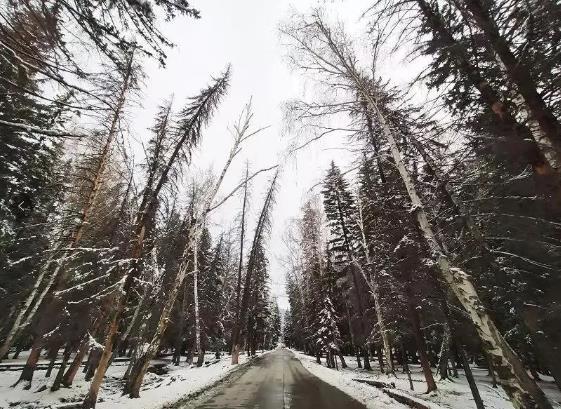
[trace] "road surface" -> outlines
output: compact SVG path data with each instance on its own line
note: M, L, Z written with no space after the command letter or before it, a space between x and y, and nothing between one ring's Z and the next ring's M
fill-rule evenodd
M228 385L218 387L209 399L196 407L200 409L230 409L239 408L262 409L365 409L365 406L334 387L324 382L306 370L292 352L284 349L279 349L266 355L253 364L235 381Z

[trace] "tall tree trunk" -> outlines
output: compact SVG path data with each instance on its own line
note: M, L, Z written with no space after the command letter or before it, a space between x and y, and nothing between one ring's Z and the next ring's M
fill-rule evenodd
M498 26L480 0L462 0L463 7L470 13L477 26L481 30L488 45L490 52L497 57L499 65L503 67L510 80L515 84L527 108L530 118L531 128L535 129L534 133L539 135L537 142L547 147L558 158L561 151L561 125L538 91L538 87L525 64L518 60L512 51L506 39L500 34ZM561 162L557 160L556 167L560 166Z
M464 349L460 343L456 341L456 348L460 357L464 371L467 380L475 402L477 409L484 409L485 407L481 397L474 378Z
M365 344L361 349L363 358L364 368L364 369L368 371L372 371L372 369L369 358L369 353L368 348Z
M232 362L234 362L234 353L239 353L241 346L241 326L246 321L249 304L249 299L251 295L251 284L255 267L255 262L257 247L261 240L266 228L270 210L273 204L274 194L279 173L277 169L269 188L262 208L258 220L248 262L242 299L241 300L240 312L233 329L232 338L233 347Z
M450 346L451 338L450 329L448 325L444 323L444 328L440 351L439 355L438 368L438 372L440 376L440 380L444 380L449 379L448 365L450 353Z
M58 344L52 346L50 350L48 352L47 357L49 360L49 364L47 370L45 374L45 377L50 377L51 374L57 359L59 350L60 350L61 344L62 343L56 343Z
M79 348L71 364L68 369L64 375L62 382L63 386L68 387L72 385L74 378L77 373L84 358L88 350L89 344L89 339L86 338L82 343Z
M375 113L382 128L382 131L390 146L391 154L406 188L416 215L419 227L424 236L426 241L436 260L440 274L467 312L475 326L480 339L485 349L492 357L505 391L509 396L515 407L527 409L533 408L552 409L543 392L527 374L519 358L502 336L483 305L467 273L456 267L451 266L448 256L436 237L409 173L405 165L395 137L386 119L378 107L377 102L356 72L353 71L349 74L369 104L369 108Z
M59 390L62 382L68 361L72 352L72 347L71 345L67 345L63 353L63 358L60 366L58 370L53 384L51 387L51 391L55 391Z
M421 331L420 321L418 312L413 303L411 291L408 288L407 292L407 304L408 312L419 356L421 366L427 385L427 393L429 393L436 390L437 388L431 369L429 360L426 349L426 343ZM405 287L407 288L411 285L408 282Z
M243 261L245 234L245 222L248 192L248 166L246 163L246 171L244 185L244 194L242 208L240 227L240 250L237 275L236 292L236 317L234 325L233 334L237 334L239 330L238 326L240 322L241 298L241 290L243 265ZM239 354L240 352L238 340L232 337L232 364L239 364Z
M441 15L437 12L424 0L417 0L417 4L434 34L446 48L446 52L451 54L457 62L459 68L468 79L474 88L478 90L483 101L494 115L496 121L505 137L516 139L516 143L525 148L523 152L526 158L526 162L530 164L538 175L550 174L555 167L558 171L561 164L561 152L550 148L556 145L546 138L541 130L534 127L529 129L517 121L508 106L501 98L499 93L491 86L490 82L485 80L476 66L471 63L472 59L465 51L464 47L455 40L446 26ZM531 136L533 140L529 142L527 135Z
M184 279L183 288L183 294L182 301L180 309L180 317L179 322L177 325L177 333L175 341L174 354L174 365L178 366L180 364L181 354L181 349L183 345L183 336L185 321L187 317L187 313L188 305L187 301L188 295L188 288Z
M374 301L375 310L383 346L384 357L387 364L387 373L394 374L394 369L391 357L391 351L388 332L385 324L384 317L379 289L377 272L375 267L372 263L370 251L366 237L361 199L358 200L359 225L359 229L361 233L361 241L367 264L373 272L370 276L370 279L365 275L363 269L359 266L366 282L368 283L371 290L370 292ZM369 124L369 128L373 128L370 120ZM375 143L374 137L372 135L372 143ZM383 373L383 366L381 363L381 369Z
M403 343L402 341L401 346L401 350L403 362L403 370L407 375L410 387L410 390L414 391L414 385L412 380L411 373L408 362L408 357L407 352Z
M40 340L36 340L33 344L30 353L18 380L14 386L18 384L22 381L26 382L24 388L27 390L31 388L32 381L35 369L39 360L41 351L43 347L43 342Z
M195 332L195 347L198 352L197 367L202 366L204 359L204 354L202 354L201 336L200 315L199 303L198 290L198 248L196 240L193 244L193 292L194 310Z

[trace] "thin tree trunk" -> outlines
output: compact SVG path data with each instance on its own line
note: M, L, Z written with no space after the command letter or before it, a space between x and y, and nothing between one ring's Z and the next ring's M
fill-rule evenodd
M403 362L403 369L404 371L407 375L410 387L410 390L414 391L414 385L412 380L411 373L410 369L409 369L407 352L403 343L402 341L401 345L401 349Z
M355 341L354 333L351 322L351 319L349 307L347 301L345 301L346 315L351 341L351 345L352 349L356 356L357 364L358 369L362 368L362 367L359 348L356 346Z
M193 293L194 309L195 331L195 347L198 352L197 367L202 366L205 356L201 357L202 353L201 337L200 314L199 304L198 289L198 248L196 240L193 244Z
M358 200L359 226L358 226L361 233L361 241L367 264L374 272L370 276L370 281L366 276L360 266L361 271L366 282L368 283L371 290L370 292L374 301L374 305L383 345L383 349L385 360L387 364L387 372L394 375L393 363L391 359L391 351L388 333L385 323L380 298L377 273L371 259L370 251L365 233L363 214L361 200ZM382 362L380 365L382 372L384 372Z
M364 369L368 371L372 371L372 369L369 358L369 354L367 346L366 345L361 348L363 356L364 365Z
M48 368L45 374L45 377L50 377L51 374L55 364L61 344L57 342L57 345L53 345L51 349L49 351L47 355L48 360L49 358L49 363Z
M187 304L188 288L184 279L183 288L183 294L182 301L180 309L180 319L177 325L177 334L175 342L174 359L174 365L178 366L180 364L181 354L181 350L183 343L183 336L185 321L187 317L188 302Z
M62 382L63 386L68 387L72 385L74 378L77 373L84 358L87 352L89 345L89 339L85 339L80 346L71 364L68 369L64 375Z
M55 391L59 390L62 382L68 361L72 352L72 348L71 345L67 345L63 353L63 358L60 366L57 372L54 383L51 387L51 391Z
M451 340L450 329L448 325L444 323L444 329L439 356L438 367L438 372L440 376L440 380L444 380L449 379L448 365L450 353L450 344Z
M341 368L343 369L347 368L347 366L343 353L340 351L338 351L338 355L341 362Z
M240 318L241 302L241 291L243 264L243 258L245 234L245 221L247 201L248 191L248 166L246 163L246 172L244 184L244 194L242 206L242 210L240 228L240 251L237 274L236 295L236 319L234 324L233 335L240 331L236 328L239 324ZM232 364L239 364L239 348L238 341L232 337Z
M426 394L436 390L437 388L431 369L426 349L426 343L422 334L418 312L412 302L410 291L408 291L407 298L408 296L407 305L410 320L412 325L413 333L416 343L419 356L420 362L427 385L427 389ZM410 284L405 284L407 288Z
M484 405L471 370L465 351L458 341L456 343L456 347L461 360L468 383L476 404L477 409L484 409L485 407Z

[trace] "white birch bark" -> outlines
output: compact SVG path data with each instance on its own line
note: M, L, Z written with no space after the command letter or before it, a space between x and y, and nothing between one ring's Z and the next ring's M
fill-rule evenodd
M361 92L368 102L371 110L375 113L382 128L383 133L389 144L392 156L410 198L420 228L436 262L442 277L456 296L469 315L476 329L485 350L491 355L498 370L502 385L515 407L522 409L546 407L538 404L539 399L533 395L544 394L526 372L519 358L504 339L483 305L467 273L458 268L451 266L449 259L437 240L425 210L408 171L405 166L402 156L393 133L384 116L379 109L376 100L364 88L355 73L354 79Z

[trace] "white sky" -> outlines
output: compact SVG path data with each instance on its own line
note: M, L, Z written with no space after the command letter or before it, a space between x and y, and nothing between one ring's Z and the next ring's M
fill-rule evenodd
M270 125L268 129L249 142L232 167L224 184L223 194L231 188L242 178L245 161L249 160L251 168L255 170L276 164L289 143L289 136L282 136L282 105L286 100L302 97L306 85L298 73L292 73L284 59L286 52L281 43L277 27L295 10L306 12L313 6L321 5L346 24L349 32L360 32L364 27L364 22L359 21L360 14L370 4L368 0L327 1L245 0L234 1L222 0L192 0L192 6L200 9L202 18L198 20L182 18L164 25L164 32L178 46L168 53L167 68L163 70L154 63L148 63L142 110L135 114L133 124L135 134L146 140L150 134L146 129L151 125L156 107L173 93L176 108L180 107L188 96L193 95L209 83L211 75L218 75L231 62L233 71L230 89L208 129L204 133L204 140L193 159L192 175L213 166L215 173L219 171L230 148L231 138L226 128L236 120L245 104L252 96L256 127ZM298 216L305 196L310 187L318 184L332 159L344 169L353 157L346 149L346 141L338 137L331 137L299 152L296 158L285 164L274 214L269 256L272 293L278 297L282 309L288 306L284 286L284 275L277 258L284 250L281 237L289 218ZM226 230L241 207L241 197L235 197L212 216L214 237L220 232L222 225ZM261 205L269 175L263 175L253 184L252 205L254 213ZM392 73L396 76L396 66L391 66Z

